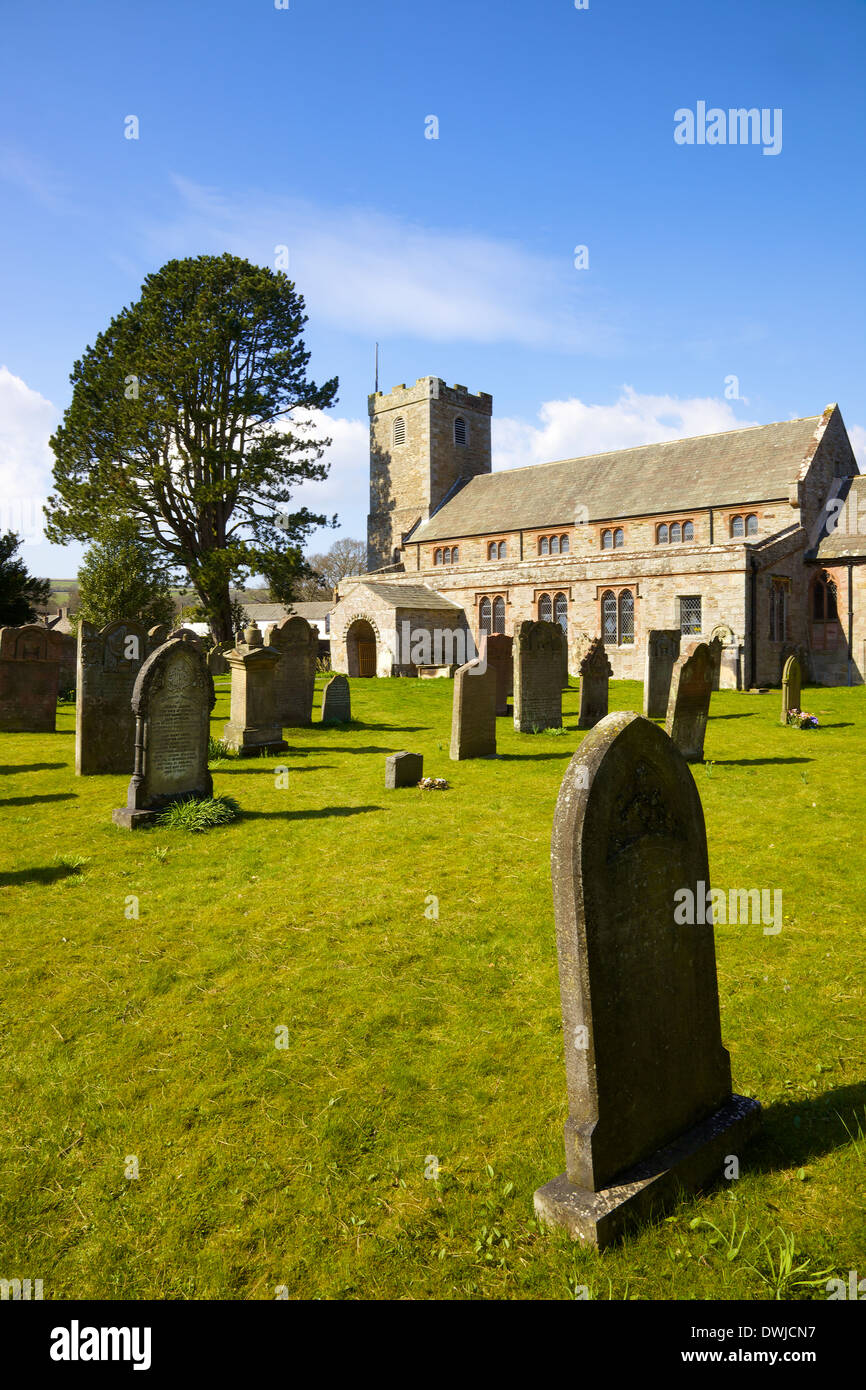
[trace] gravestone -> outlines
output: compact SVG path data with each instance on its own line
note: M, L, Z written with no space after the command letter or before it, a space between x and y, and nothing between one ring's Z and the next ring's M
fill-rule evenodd
M535 1211L544 1222L563 1226L572 1237L604 1249L636 1219L642 1219L722 1174L728 1155L738 1155L760 1120L758 1102L732 1094L730 1058L722 1045L713 928L704 921L709 877L706 835L700 798L686 762L663 730L633 712L610 714L587 735L565 773L555 811L552 839L552 870L569 1113L565 1128L566 1172L535 1192ZM693 925L682 925L681 889L694 894Z
M275 676L275 695L277 718L281 726L300 727L311 725L318 646L318 631L301 616L295 615L284 618L270 629L265 640L266 646L276 651L280 657Z
M495 670L488 665L485 669L482 658L477 658L459 667L454 676L450 760L465 760L475 758L494 757L496 753L496 706L497 678Z
M214 677L221 676L229 673L230 669L226 655L228 651L232 649L232 643L226 642L217 644L211 648L207 655L208 668Z
M192 629L182 626L169 632L164 641L177 640L184 640L195 646L201 650L204 650L201 639Z
M781 724L787 724L788 712L792 709L801 709L801 670L799 661L796 655L791 655L787 660L784 668L782 682L782 700L780 720Z
M423 756L406 751L400 751L386 757L385 790L396 789L411 786L416 786L423 776Z
M503 634L482 634L480 655L486 655L487 666L493 669L496 675L496 715L506 715L508 711L508 700L513 688L513 671L512 638Z
M150 628L148 632L148 639L151 650L155 650L160 645L166 642L169 636L169 628L167 624L159 624Z
M563 689L569 688L569 660L568 639L565 631L559 623L555 623L555 626L559 627L561 636L561 684Z
M673 667L680 654L681 634L680 629L648 630L646 642L643 713L647 718L665 718L667 710Z
M82 619L78 630L77 690L75 751L75 772L79 775L90 775L119 773L130 775L134 769L136 720L131 706L136 678L149 653L148 636L142 624L118 620L100 628Z
M264 646L261 632L255 621L243 631L244 641L225 654L231 673L231 692L230 721L224 725L224 741L241 757L286 751L288 745L283 738L275 707L275 676L280 657L277 651Z
M516 626L513 642L514 686L514 726L517 731L525 733L562 727L561 703L562 673L561 639L562 631L558 624L541 621L524 620Z
M136 719L134 768L128 790L127 805L112 812L116 825L133 830L152 821L163 808L175 801L213 796L213 782L207 766L211 710L215 702L214 684L201 649L181 639L161 644L144 662L135 681L131 705Z
M350 689L348 679L343 674L335 674L325 686L322 699L321 724L329 724L348 723L351 719L351 708Z
M578 728L583 729L590 729L608 714L609 680L613 673L602 639L596 638L587 651L580 664L579 671L580 683Z
M703 762L704 741L709 711L715 665L715 657L708 644L698 642L677 659L673 668L665 729L688 762Z
M57 702L61 670L57 644L50 641L50 630L34 623L17 627L0 627L0 732L55 732Z

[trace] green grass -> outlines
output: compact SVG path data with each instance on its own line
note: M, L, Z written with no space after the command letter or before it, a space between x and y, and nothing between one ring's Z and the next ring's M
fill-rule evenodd
M774 937L751 925L716 928L722 1022L737 1089L761 1099L766 1119L737 1180L683 1201L675 1214L601 1256L535 1224L532 1191L564 1168L565 1085L549 863L551 819L562 772L579 742L576 690L564 695L565 736L520 736L501 718L498 761L449 762L451 682L353 680L351 726L287 731L290 753L214 766L215 793L238 800L241 819L203 835L117 829L110 812L125 802L126 778L73 776L73 709L60 708L56 735L0 735L4 856L1 880L3 1011L0 1128L0 1277L43 1278L46 1298L273 1298L280 1285L294 1298L572 1298L584 1288L595 1298L824 1298L823 1272L866 1274L863 922L866 690L810 690L803 700L825 726L810 734L778 725L779 693L715 695L703 766L693 770L706 813L713 885L784 889L784 929ZM384 757L403 747L425 754L424 774L448 777L449 792L384 791ZM639 685L612 683L612 708L641 708ZM211 732L218 738L228 714L228 678L220 678ZM124 1176L133 1155L140 1177Z

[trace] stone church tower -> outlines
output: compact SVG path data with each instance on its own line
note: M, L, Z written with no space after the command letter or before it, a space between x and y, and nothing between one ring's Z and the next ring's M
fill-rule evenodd
M424 377L410 387L401 384L387 394L377 392L368 398L370 425L370 506L367 536L367 568L369 573L396 563L407 536L467 480L491 472L491 430L492 396L486 393L471 395L463 385L446 386L438 377Z

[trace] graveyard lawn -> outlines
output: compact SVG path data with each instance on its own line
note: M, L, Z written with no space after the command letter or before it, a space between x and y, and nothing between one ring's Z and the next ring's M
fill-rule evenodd
M601 1255L535 1223L533 1191L564 1167L565 1079L550 874L550 828L562 774L579 742L577 688L563 692L564 733L517 734L510 716L497 719L497 760L449 761L452 681L352 680L352 723L322 728L318 677L313 727L286 729L289 753L212 765L215 793L235 797L245 814L234 824L196 836L158 827L131 833L111 825L111 810L126 800L125 776L74 777L74 707L60 706L56 734L1 734L3 978L0 1277L42 1278L45 1298L411 1298L791 1298L826 1298L825 1279L866 1269L863 921L866 689L807 689L801 698L823 727L807 732L779 725L779 692L713 695L703 764L692 768L706 816L712 886L783 890L783 930L767 936L759 924L716 928L723 1041L731 1052L734 1088L765 1106L763 1132L741 1158L740 1178L684 1202L671 1216ZM403 748L423 754L426 775L448 777L450 791L384 790L385 756ZM611 682L610 710L642 708L640 684ZM219 677L211 731L218 738L228 717L228 680ZM794 1246L794 1276L780 1253Z

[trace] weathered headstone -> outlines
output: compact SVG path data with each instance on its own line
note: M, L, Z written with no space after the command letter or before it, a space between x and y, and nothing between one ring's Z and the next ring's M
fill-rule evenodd
M164 640L168 641L173 640L182 640L186 641L204 651L201 639L192 629L182 626L169 632L167 636Z
M647 631L645 662L643 713L647 718L665 718L667 710L673 667L680 654L681 634L680 629L652 630Z
M215 702L214 685L201 649L182 639L161 644L146 660L137 675L131 705L136 719L134 770L128 787L127 806L113 811L114 823L133 830L149 822L170 803L181 800L213 796L213 784L208 768L209 714Z
M284 618L270 629L265 640L266 645L278 652L280 657L275 676L275 697L278 722L285 727L302 727L311 724L318 648L318 634L316 629L298 614Z
M416 786L423 776L423 756L406 751L400 751L386 757L385 790L396 789L411 786Z
M487 665L493 669L496 675L496 715L507 715L509 697L513 688L513 671L512 638L503 634L489 634L481 639L481 656L486 652Z
M321 717L321 724L327 724L348 723L351 719L351 706L350 689L348 679L343 674L335 674L324 688L322 700Z
M459 667L454 678L450 756L452 760L491 757L496 755L496 703L497 681L496 671L479 657Z
M714 655L707 643L697 643L676 660L673 668L665 729L688 762L699 762L703 760L704 741L709 711L715 665Z
M217 644L211 648L207 655L207 663L212 676L216 677L228 674L230 670L226 655L232 648L233 644L229 642Z
M75 770L78 775L123 773L130 775L134 769L136 720L132 708L132 697L137 676L149 653L148 637L143 625L134 622L116 621L100 628L82 619L78 629L78 655L75 750Z
M513 642L514 682L514 726L517 731L525 733L562 727L561 702L562 677L561 630L558 624L540 621L524 620L516 626Z
M788 712L793 709L800 710L801 692L801 669L797 655L791 655L787 660L783 671L782 688L782 700L780 720L781 724L787 724Z
M587 735L566 771L555 810L552 840L552 869L569 1111L565 1129L566 1171L535 1193L535 1209L542 1221L563 1226L572 1237L604 1249L632 1222L723 1174L726 1157L739 1154L760 1120L758 1102L732 1094L730 1060L721 1038L713 927L705 921L709 871L704 817L697 789L684 759L661 728L632 712L610 714ZM683 888L693 894L692 924L682 925Z
M0 732L55 732L57 701L61 669L56 645L49 642L50 631L38 624L29 624L18 627L0 627Z
M230 721L224 725L224 740L240 757L285 751L289 747L282 736L282 729L275 710L275 673L280 659L278 651L265 647L257 625L254 621L244 632L244 642L225 654L231 673L231 694Z
M613 673L602 639L596 638L581 661L579 669L580 687L578 728L583 729L590 729L608 714L609 680Z
M148 629L148 639L151 650L154 650L168 640L170 630L167 624L158 624Z

